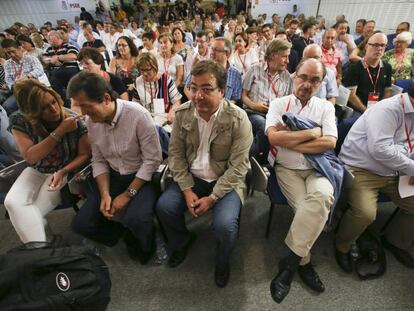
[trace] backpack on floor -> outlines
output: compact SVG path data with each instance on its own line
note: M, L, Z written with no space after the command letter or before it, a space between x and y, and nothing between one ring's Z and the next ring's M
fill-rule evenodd
M45 243L29 243L0 256L0 310L8 311L15 310L37 310L41 311L54 310L62 311L71 310L85 310L96 311L105 310L110 300L110 293L111 283L108 268L102 259L92 249L82 246L51 247Z
M377 278L381 277L386 271L386 256L382 244L381 240L377 234L373 230L368 227L357 240L356 243L358 250L358 258L355 263L355 269L358 276L361 280L365 280Z

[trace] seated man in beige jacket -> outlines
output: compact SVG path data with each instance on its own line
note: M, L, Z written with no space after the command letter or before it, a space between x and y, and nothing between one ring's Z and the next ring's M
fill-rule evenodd
M243 195L245 188L245 177L249 164L248 153L253 139L251 125L245 112L233 104L223 98L226 86L226 74L223 67L211 61L201 61L191 70L191 100L177 109L169 147L169 164L174 180L160 198L156 208L157 213L168 238L169 266L174 267L183 262L190 246L195 239L195 235L186 229L184 215L187 209L193 217L199 217L211 209L213 213L213 228L217 244L215 276L215 282L218 287L226 287L230 272L229 260L230 254L237 239L240 210L243 202Z

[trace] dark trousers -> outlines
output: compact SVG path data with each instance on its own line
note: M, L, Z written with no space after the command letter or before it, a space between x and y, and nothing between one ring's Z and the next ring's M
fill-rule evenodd
M138 192L137 194L121 212L116 217L116 221L105 218L100 211L100 194L96 184L92 182L92 190L87 194L87 199L73 220L72 226L75 231L87 237L109 246L115 245L126 229L130 231L140 244L142 250L146 252L151 250L154 237L153 213L156 200L156 193L151 183L145 183ZM126 190L134 178L136 174L123 175L111 170L110 177L110 194L113 199Z
M217 243L216 254L216 266L223 267L229 263L229 257L237 239L241 201L237 193L233 190L227 194L216 203L212 209L213 215L213 229ZM175 251L182 249L189 240L189 232L186 227L184 214L187 210L185 199L177 183L173 182L161 196L157 202L156 211L164 229L168 239L168 251L170 254ZM195 183L193 189L194 193L200 198L208 195L212 192L215 182L210 183L194 177Z
M252 125L252 129L254 138L252 145L249 152L249 156L258 158L259 154L263 154L264 159L266 159L268 154L269 148L269 144L268 139L265 133L266 115L262 113L250 111L246 111L249 119Z
M66 93L65 91L70 79L79 72L79 68L77 67L66 67L62 66L62 67L50 70L50 82L53 89L61 96L64 101L66 97Z

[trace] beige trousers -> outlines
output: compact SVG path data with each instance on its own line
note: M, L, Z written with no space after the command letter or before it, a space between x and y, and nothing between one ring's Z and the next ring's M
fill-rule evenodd
M389 196L392 200L401 210L387 227L385 234L388 241L392 244L403 249L408 249L414 241L414 195L403 199L399 196L398 189L398 177L386 177L380 176L359 168L351 167L351 170L355 177L349 195L349 200L350 208L346 213L340 224L336 239L336 246L338 250L345 253L349 251L351 245L376 218L377 210L377 201L379 190Z
M299 264L304 265L310 262L310 250L322 231L329 216L329 211L334 199L333 195L334 191L332 186L327 178L316 176L316 171L312 169L310 170L292 170L277 164L276 172L278 183L290 206L294 209L295 215L284 243L297 255L303 258Z

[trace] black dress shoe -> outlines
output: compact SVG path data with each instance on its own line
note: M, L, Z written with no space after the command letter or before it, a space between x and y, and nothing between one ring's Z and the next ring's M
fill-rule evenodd
M270 285L270 289L271 295L274 301L278 303L281 303L288 294L290 290L290 285L293 279L294 272L286 268L282 269L280 269L278 273L274 279L272 281Z
M151 243L151 246L149 251L143 251L138 240L134 237L128 234L127 233L124 237L124 241L126 245L128 254L129 256L132 260L140 262L141 266L147 264L155 252L156 248L154 239Z
M223 268L219 268L217 265L215 268L215 283L217 287L224 288L227 284L229 279L230 273L230 265L228 264Z
M168 261L168 265L173 268L181 264L185 259L188 251L191 246L196 239L197 237L195 233L190 233L189 241L187 243L183 248L179 250L172 253Z
M335 248L335 257L338 264L344 272L349 273L350 273L353 271L353 267L351 261L349 252L345 253L340 252L340 251Z
M405 250L402 249L395 246L389 242L388 241L383 235L382 237L382 242L383 246L389 250L400 263L409 268L414 268L414 259L410 254L410 253Z
M320 293L325 291L325 287L311 263L301 266L299 266L298 271L298 273L302 281L309 287L315 291Z

